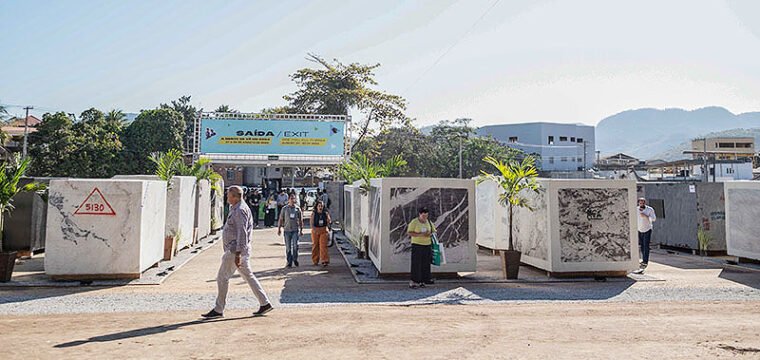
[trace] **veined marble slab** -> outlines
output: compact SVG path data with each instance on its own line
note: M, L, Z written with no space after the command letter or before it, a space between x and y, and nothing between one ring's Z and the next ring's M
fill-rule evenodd
M196 178L189 176L173 176L168 186L166 200L166 206L165 237L179 235L179 240L177 243L177 250L182 249L192 245L195 219L195 205L197 193L196 184ZM143 180L163 181L158 176L152 175L116 175L112 179Z
M729 255L758 260L760 260L760 217L760 182L748 181L733 181L724 183L725 187L726 215L726 234L727 252Z
M542 188L539 193L525 191L524 195L533 209L515 208L513 219L513 237L516 250L522 251L522 262L553 273L621 272L635 269L638 265L638 245L635 214L632 210L636 205L636 186L634 181L624 180L579 180L537 179ZM484 189L486 193L478 199L484 202L492 196L492 204L483 203L481 208L493 208L496 213L496 233L493 249L507 250L509 225L507 208L498 204L496 196L486 186L478 190Z
M163 255L166 208L166 182L159 181L102 179L68 179L51 181L48 208L45 270L48 275L61 278L75 276L105 278L138 278L142 272L162 259Z
M370 257L380 273L406 273L410 271L411 240L406 232L408 224L418 216L418 209L423 206L430 210L430 220L436 225L438 238L445 245L447 265L432 267L433 272L463 272L476 271L475 213L474 190L475 186L474 180L414 178L384 178L372 179L369 206L372 212L369 217L370 241Z

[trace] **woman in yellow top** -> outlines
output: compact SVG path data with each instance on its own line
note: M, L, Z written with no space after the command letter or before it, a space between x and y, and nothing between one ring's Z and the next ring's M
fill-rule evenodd
M436 231L434 224L429 219L429 213L428 208L419 208L418 217L411 221L408 226L407 233L411 238L412 249L411 260L411 279L409 284L409 288L425 287L426 284L430 285L434 283L431 277L432 243L431 237Z

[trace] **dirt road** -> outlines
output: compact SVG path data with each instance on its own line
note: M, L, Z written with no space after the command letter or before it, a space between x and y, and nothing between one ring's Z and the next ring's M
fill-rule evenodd
M251 318L247 312L231 311L221 320L203 322L198 320L198 312L100 314L96 316L66 315L34 316L4 316L0 321L0 345L4 359L57 358L97 359L150 358L220 359L229 358L285 359L356 359L360 358L467 359L608 359L633 359L760 358L760 304L753 302L722 303L555 303L498 305L375 306L313 307L280 309L263 318Z

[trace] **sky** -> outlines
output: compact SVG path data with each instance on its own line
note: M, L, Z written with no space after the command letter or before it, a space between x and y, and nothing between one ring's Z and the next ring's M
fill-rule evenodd
M13 114L22 114L21 105L35 105L34 115L56 110L77 113L91 107L137 112L189 94L194 105L210 110L223 103L246 113L284 104L282 96L297 89L288 76L300 68L316 65L305 59L308 52L346 63L382 64L376 71L377 88L407 98L409 115L421 126L462 117L472 118L475 125L544 121L595 125L601 119L628 109L721 106L735 113L760 111L760 1L677 0L661 1L548 1L544 0L388 1L68 1L0 0L0 101Z

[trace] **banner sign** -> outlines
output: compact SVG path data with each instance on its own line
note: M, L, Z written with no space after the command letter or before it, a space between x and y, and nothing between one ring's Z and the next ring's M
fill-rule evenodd
M345 122L341 121L242 119L201 118L200 150L201 154L247 154L270 155L321 155L344 156L344 146Z

